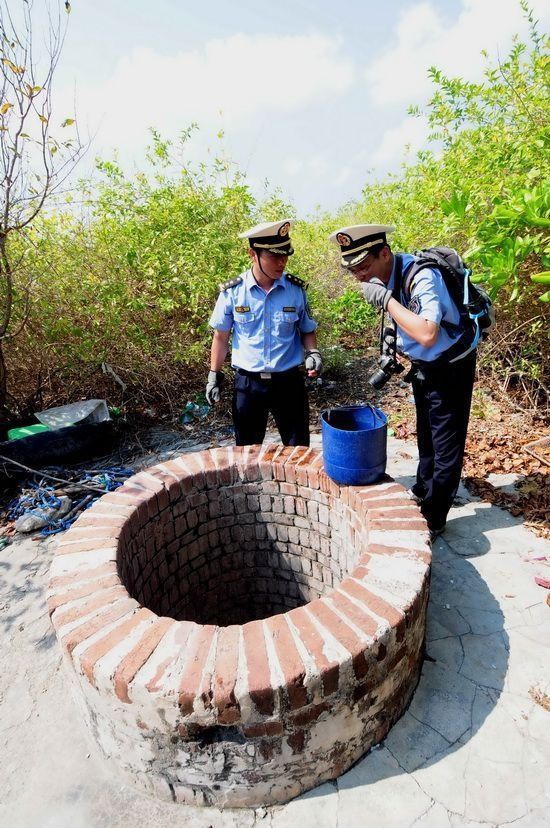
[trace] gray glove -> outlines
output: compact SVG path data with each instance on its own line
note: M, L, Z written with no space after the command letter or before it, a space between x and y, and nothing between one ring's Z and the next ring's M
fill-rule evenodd
M390 291L384 286L380 280L376 279L372 279L369 281L361 284L361 289L365 300L375 308L386 310L390 299L392 295Z
M315 371L318 376L321 374L323 366L322 359L320 352L316 349L312 349L305 352L305 367L307 371Z
M206 386L206 400L209 405L219 402L224 378L222 373L211 370L210 369Z

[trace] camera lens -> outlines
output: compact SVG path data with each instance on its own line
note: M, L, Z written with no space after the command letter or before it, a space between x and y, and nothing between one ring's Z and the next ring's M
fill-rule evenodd
M373 388L378 389L384 386L387 381L389 380L391 375L382 369L377 369L368 379L368 384L372 386Z
M379 358L378 362L379 368L369 377L367 381L373 388L378 389L382 387L395 373L400 373L403 371L403 367L390 356L385 355Z

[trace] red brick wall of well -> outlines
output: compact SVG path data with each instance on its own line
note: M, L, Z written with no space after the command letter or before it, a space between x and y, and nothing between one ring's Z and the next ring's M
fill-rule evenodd
M49 609L86 723L104 752L149 793L182 802L243 807L282 802L344 771L385 734L405 708L417 683L421 663L429 580L430 552L425 521L402 487L391 480L367 487L340 487L326 476L319 451L275 445L224 448L187 455L137 474L82 515L59 543L51 574Z

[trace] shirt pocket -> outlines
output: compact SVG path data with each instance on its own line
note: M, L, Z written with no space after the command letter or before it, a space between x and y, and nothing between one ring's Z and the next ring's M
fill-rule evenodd
M235 325L240 333L248 336L252 335L254 327L255 314L252 312L234 312L233 316Z
M274 320L275 334L284 337L289 337L294 334L299 318L298 312L287 312L281 311L275 313L273 318Z

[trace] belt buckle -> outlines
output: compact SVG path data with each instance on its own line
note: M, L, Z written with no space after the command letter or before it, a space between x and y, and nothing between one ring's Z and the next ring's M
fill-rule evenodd
M272 377L272 373L268 372L261 372L260 374L260 378L266 380L271 379Z

